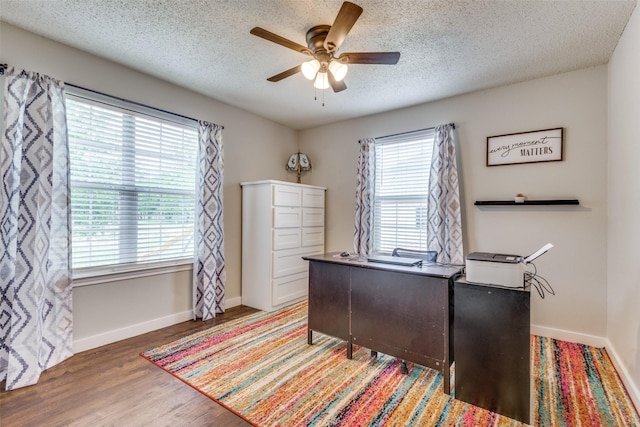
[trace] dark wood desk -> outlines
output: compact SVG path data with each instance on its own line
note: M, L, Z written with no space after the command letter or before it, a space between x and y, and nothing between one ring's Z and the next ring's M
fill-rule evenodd
M351 358L353 344L438 370L444 375L443 386L445 393L450 394L450 367L453 360L453 341L450 331L453 313L450 309L453 296L453 278L460 272L460 268L429 265L409 267L371 262L358 259L341 258L332 253L323 255L303 257L310 262L309 283L308 342L312 344L314 330L347 341L347 357Z
M454 289L455 321L455 334L454 347L456 354L456 399L463 401L529 424L530 420L530 286L514 288L468 282L463 276L456 280Z

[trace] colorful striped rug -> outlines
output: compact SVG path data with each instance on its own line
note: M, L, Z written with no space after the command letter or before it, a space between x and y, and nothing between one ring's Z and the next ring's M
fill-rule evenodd
M442 392L442 375L436 371L409 363L409 375L399 373L397 360L381 354L372 359L368 349L354 346L353 359L346 359L346 342L315 333L313 346L307 345L306 313L308 307L305 302L271 313L258 313L199 332L163 346L141 353L144 357L257 426L522 426L519 422L460 401ZM640 419L604 350L555 340L532 336L532 369L535 394L533 413L535 426L640 426Z

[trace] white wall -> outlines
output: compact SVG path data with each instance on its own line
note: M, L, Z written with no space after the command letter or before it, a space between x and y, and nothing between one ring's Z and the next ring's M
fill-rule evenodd
M255 115L97 57L24 31L0 21L0 60L10 66L43 73L67 82L183 115L224 125L223 135L225 168L224 179L224 222L227 277L226 298L232 304L239 304L241 289L241 195L239 182L264 179L296 180L283 169L289 154L297 150L297 135L295 131ZM149 277L74 288L74 338L77 350L86 349L97 344L124 337L183 319L191 308L191 273L180 272Z
M458 133L465 246L465 252L484 251L527 255L549 241L556 246L536 262L538 272L550 282L556 292L555 296L547 295L544 300L532 291L532 320L534 331L548 336L602 345L606 330L606 248L607 108L607 67L601 66L546 78L469 94L382 114L347 121L300 132L300 148L314 161L314 169L306 182L327 187L327 250L352 250L356 164L359 138L380 136L454 122ZM565 127L564 161L556 162L490 167L485 166L487 136L552 128ZM473 201L484 199L509 199L520 192L532 199L578 198L580 207L527 207L477 208Z
M640 283L640 178L638 163L640 157L640 54L640 11L636 8L609 64L609 126L608 137L609 145L608 210L608 289L607 336L620 364L618 368L624 377L629 376L634 384L626 384L636 397L636 406L640 407Z

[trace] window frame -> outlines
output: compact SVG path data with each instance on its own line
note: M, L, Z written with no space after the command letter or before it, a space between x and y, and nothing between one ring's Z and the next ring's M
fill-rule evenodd
M84 286L176 272L193 270L194 255L187 257L178 257L170 259L145 262L127 262L99 266L72 268L73 286ZM152 120L159 120L172 123L181 127L188 127L198 131L198 121L190 118L101 93L73 86L66 86L65 91L65 102L69 98L77 101L96 105L100 107L131 114ZM194 179L194 197L196 194L196 183ZM197 173L197 156L194 166ZM195 202L194 204L194 220L196 215ZM86 184L79 187L88 188Z
M429 195L429 179L431 164L433 156L433 143L435 139L435 128L429 128L420 130L405 132L388 136L375 138L375 146L374 189L372 237L372 250L374 254L379 254L390 255L393 248L386 248L380 236L384 233L380 229L380 215L378 215L381 200L398 202L414 200L423 202L417 203L421 206L416 207L415 220L416 226L424 227L424 246L416 247L411 245L407 242L403 243L398 241L399 234L401 238L402 232L397 231L398 227L393 228L396 242L394 247L401 247L407 249L424 250L428 250L427 231L427 215ZM395 145L399 144L416 142L424 140L426 146L431 145L428 149L430 151L429 155L426 159L425 169L427 172L425 188L427 193L418 197L417 193L381 196L378 186L381 172L380 167L379 149L387 145ZM398 216L395 217L396 224L398 221Z

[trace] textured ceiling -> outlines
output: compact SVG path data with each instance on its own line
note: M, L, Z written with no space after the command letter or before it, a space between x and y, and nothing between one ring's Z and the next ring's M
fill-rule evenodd
M309 57L249 34L250 29L259 26L305 46L305 33L310 27L321 24L331 25L341 6L341 0L0 0L0 20L60 42L92 53L190 89L296 129L304 129L337 121L440 99L467 92L607 63L636 4L636 0L557 0L553 1L503 0L467 1L405 0L352 0L365 9L338 52L399 51L401 55L398 65L351 65L345 81L349 89L339 93L325 91L323 107L321 90L316 101L313 86L301 73L272 84L266 78L297 65Z

